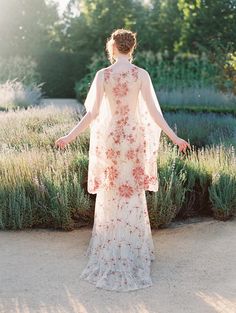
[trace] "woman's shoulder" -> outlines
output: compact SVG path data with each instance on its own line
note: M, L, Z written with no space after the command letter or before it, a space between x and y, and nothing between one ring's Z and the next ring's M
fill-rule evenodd
M132 70L132 75L135 75L136 79L137 77L139 81L145 81L149 80L150 76L148 71L145 69L136 65L136 64L131 63L130 66L131 72ZM99 80L108 81L110 76L116 73L116 71L114 68L113 64L110 65L102 68L98 69L96 75ZM120 72L119 70L118 72Z
M134 68L135 68L139 70L139 72L145 75L149 75L148 71L145 69L136 65L137 64L132 63L130 64L131 66L129 67ZM101 72L108 71L108 72L113 70L114 66L112 63L111 65L110 65L106 67L104 67L98 70L98 72Z
M147 75L148 74L149 75L148 71L144 68L137 66L137 67L141 73L145 75L146 74Z

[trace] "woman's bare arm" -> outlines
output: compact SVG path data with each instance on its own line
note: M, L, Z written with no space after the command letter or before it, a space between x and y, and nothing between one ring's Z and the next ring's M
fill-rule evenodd
M175 133L170 127L164 118L160 113L156 107L151 91L151 83L152 85L151 79L149 74L146 70L142 69L141 91L143 97L147 105L150 114L155 122L167 135L174 143L177 141L178 137Z
M176 135L175 133L170 127L162 115L158 110L156 106L154 96L151 91L152 83L149 73L144 69L142 69L141 88L141 92L144 99L147 105L150 114L155 122L166 134L172 141L173 143L178 145L180 151L185 151L188 146L191 150L191 148L190 144Z
M99 70L96 74L94 80L94 81L96 85L96 93L94 105L92 106L91 110L87 112L79 122L67 135L60 138L55 142L55 144L61 147L63 147L68 144L72 141L76 139L76 137L86 130L87 128L94 119L98 116L101 103L103 96L104 91L103 80L103 75L102 70Z

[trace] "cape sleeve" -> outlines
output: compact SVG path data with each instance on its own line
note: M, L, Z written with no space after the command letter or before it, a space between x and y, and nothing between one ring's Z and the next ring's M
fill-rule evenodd
M103 177L104 159L101 155L105 152L106 146L107 130L109 130L109 122L112 116L108 100L105 93L104 74L104 69L100 69L96 74L92 82L86 97L84 104L87 112L91 112L92 119L89 125L90 130L89 153L88 178L88 182L87 189L89 193L93 194L97 192L97 188L103 183L99 179Z
M143 99L144 100L150 115L152 118L156 123L156 124L160 124L161 119L162 121L163 114L153 86L152 81L149 74L146 70L143 69L142 73L141 86L141 92Z
M143 68L143 74L142 80L141 91L143 98L145 102L150 115L154 121L158 126L162 130L163 130L172 141L175 141L178 137L176 134L170 127L164 118L153 86L149 73L145 70Z
M141 69L140 89L138 97L138 116L139 122L142 126L145 144L145 170L147 174L151 177L154 175L158 175L157 168L157 160L161 134L162 129L159 125L159 121L163 118L163 114L158 100L149 74L145 69ZM149 190L157 191L159 187L158 179L155 179L153 183L150 186Z
M104 94L104 76L103 71L102 69L97 71L90 87L85 100L84 105L86 109L86 111L91 113L92 119L92 120L96 119L99 114L101 104L103 100Z

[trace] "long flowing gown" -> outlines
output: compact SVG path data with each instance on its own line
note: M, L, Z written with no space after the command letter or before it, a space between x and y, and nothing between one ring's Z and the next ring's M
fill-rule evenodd
M146 70L135 65L126 60L121 60L115 64L98 71L92 83L85 102L85 107L95 117L90 125L89 165L88 172L88 192L96 195L94 222L91 239L85 254L88 258L88 262L79 278L86 280L99 288L118 291L128 291L152 286L151 271L151 263L155 258L154 248L145 194L145 190L158 191L157 155L159 144L161 129L153 119L154 110L163 116L149 75Z

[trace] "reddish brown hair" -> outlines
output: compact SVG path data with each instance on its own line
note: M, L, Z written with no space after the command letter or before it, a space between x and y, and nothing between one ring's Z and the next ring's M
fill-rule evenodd
M115 60L112 51L112 46L115 42L115 44L119 52L123 54L127 54L130 53L130 58L132 63L134 49L136 48L137 44L136 36L137 34L129 30L127 30L122 28L120 29L116 29L116 30L112 32L111 36L107 39L106 46L106 50L108 54L108 58L112 64Z

